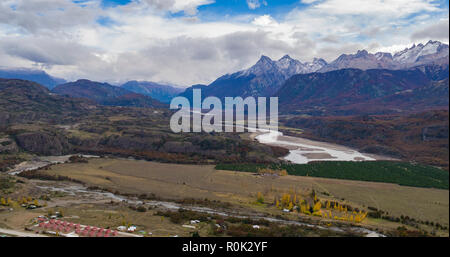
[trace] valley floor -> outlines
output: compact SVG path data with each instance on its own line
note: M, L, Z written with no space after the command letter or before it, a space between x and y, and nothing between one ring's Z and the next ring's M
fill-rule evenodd
M5 209L0 212L0 227L23 230L34 216L44 215L50 210L63 210L68 220L96 226L115 227L131 222L146 231L151 231L152 236L190 236L193 231L198 231L202 236L211 235L211 227L203 222L192 227L187 219L184 227L170 219L164 217L160 212L175 211L183 208L202 213L234 215L256 219L263 217L274 219L278 222L285 220L319 226L344 227L344 231L361 226L386 234L402 226L412 230L417 229L407 225L382 219L368 218L361 223L341 222L309 216L294 212L283 212L274 206L275 199L286 193L295 192L299 195L309 195L313 189L321 200L333 200L363 210L374 207L385 212L394 217L407 216L416 220L431 221L449 227L449 190L406 187L393 184L293 176L262 176L250 173L217 170L211 165L181 165L124 159L94 158L87 163L69 163L50 166L48 170L41 170L47 174L67 177L85 184L61 181L26 180L21 190L16 190L11 197L16 198L27 195L35 197L45 194L52 196L50 201L46 201L47 207L34 210L20 210L20 215L12 214L19 210L9 211ZM427 225L420 225L420 229L441 236L448 236L448 230L436 230ZM148 212L141 212L129 208L143 203L149 206ZM264 203L256 203L258 193L264 196ZM310 232L309 236L322 234Z

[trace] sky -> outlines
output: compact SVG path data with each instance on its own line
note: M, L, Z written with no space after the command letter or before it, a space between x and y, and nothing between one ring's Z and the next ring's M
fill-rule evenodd
M278 59L287 54L303 62L310 61L315 57L331 62L340 55L354 53L359 50L395 52L419 43L425 43L429 40L438 40L445 43L449 42L449 0L1 0L0 5L0 68L27 68L44 70L52 75L70 80L82 78L119 84L131 80L142 80L166 83L186 87L195 84L209 84L220 76L250 67L263 55Z

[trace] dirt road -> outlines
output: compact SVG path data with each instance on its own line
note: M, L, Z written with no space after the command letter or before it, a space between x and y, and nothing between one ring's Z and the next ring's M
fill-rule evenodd
M31 233L32 232L19 231L7 229L4 229L0 228L0 234L4 234L16 236L21 237L47 237L47 236L39 234Z

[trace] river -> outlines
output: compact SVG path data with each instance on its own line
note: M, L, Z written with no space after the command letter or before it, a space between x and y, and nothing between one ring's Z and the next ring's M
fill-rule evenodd
M51 186L37 186L38 188L46 190L63 192L73 196L86 199L86 198L99 201L112 200L123 202L130 204L139 205L143 204L155 208L162 208L167 210L176 211L182 209L214 215L219 215L225 217L233 217L243 219L261 220L266 220L273 223L288 225L304 226L324 230L328 230L340 233L344 233L346 231L363 234L367 237L384 237L384 235L372 230L362 227L355 226L351 227L347 227L344 229L334 226L329 227L292 220L287 220L250 213L236 211L232 209L224 209L218 210L206 207L189 205L190 204L183 204L167 201L148 200L144 201L139 200L133 197L129 197L113 194L113 193L96 190L90 190L85 186L71 183L72 185L68 186L63 184Z
M392 158L381 156L370 155L361 153L354 149L339 145L323 142L316 141L298 137L286 136L281 132L277 131L257 129L254 135L256 140L263 144L283 147L289 149L289 153L284 159L296 164L305 164L312 161L363 161L386 160L392 160Z

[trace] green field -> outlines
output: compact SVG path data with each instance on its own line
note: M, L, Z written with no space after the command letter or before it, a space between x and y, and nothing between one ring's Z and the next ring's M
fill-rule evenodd
M285 169L289 175L342 179L365 181L391 183L398 184L404 186L445 189L449 189L449 172L434 167L403 162L383 161L347 162L337 161L335 162L315 162L307 164L288 164L274 165L252 164L220 164L215 167L218 170L227 170L247 172L258 172L258 169L267 167L273 169Z

